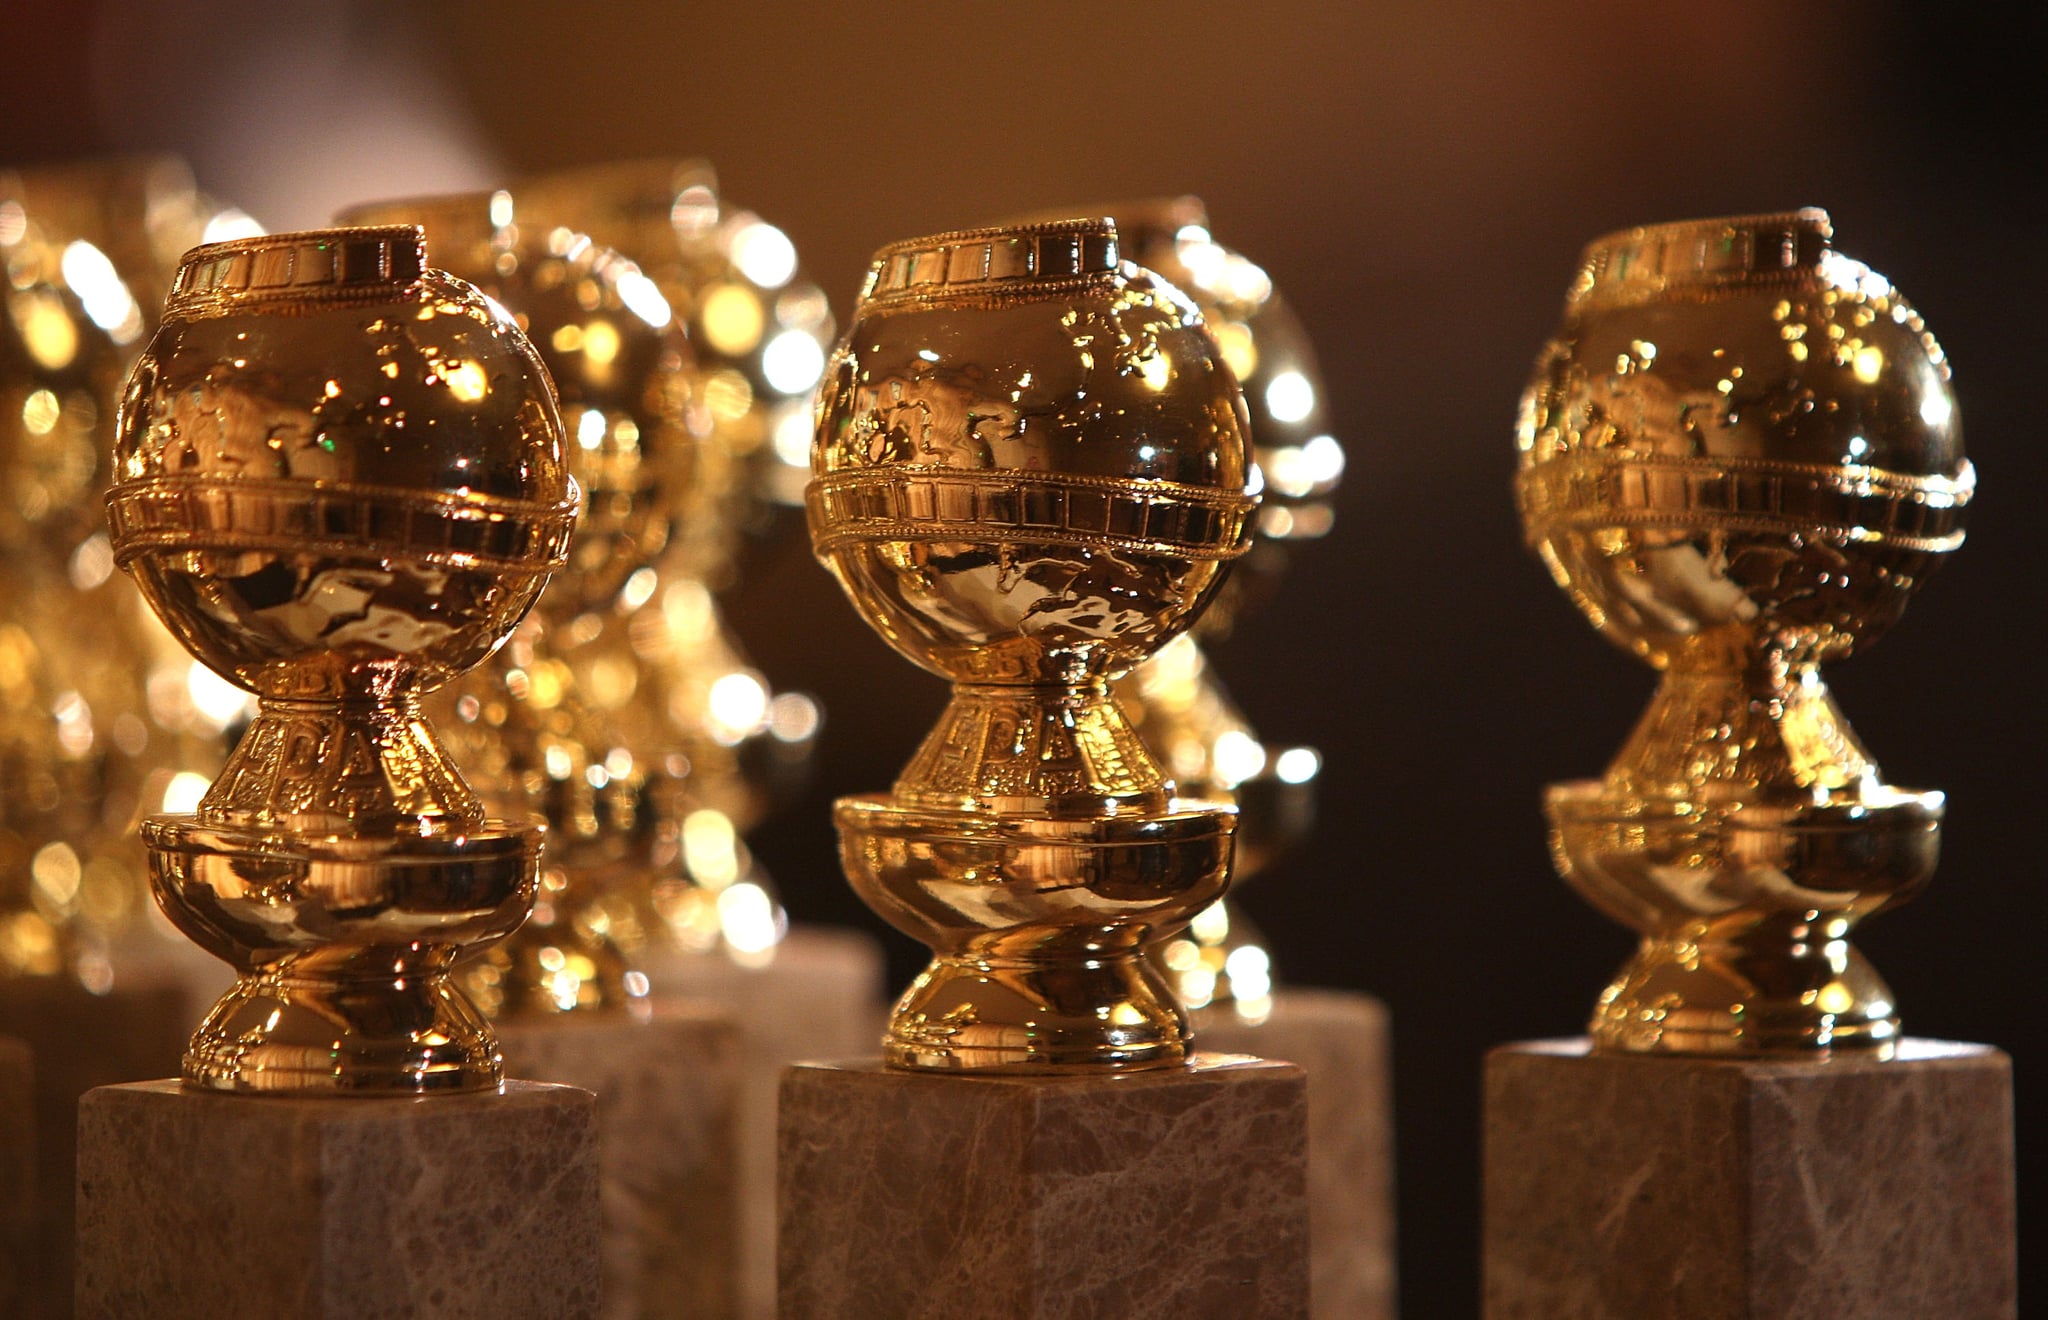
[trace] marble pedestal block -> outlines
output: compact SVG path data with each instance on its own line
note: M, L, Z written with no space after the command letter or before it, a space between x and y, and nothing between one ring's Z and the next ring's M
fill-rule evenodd
M76 1109L81 1096L96 1087L177 1073L192 1026L187 995L175 985L123 980L105 994L94 994L67 977L0 980L0 1033L24 1041L31 1052L36 1140L36 1170L32 1231L37 1268L30 1273L19 1309L0 1313L26 1320L54 1320L71 1315L74 1210Z
M510 1081L503 1092L393 1099L238 1096L187 1090L171 1080L98 1088L79 1104L78 1316L83 1320L220 1320L224 1317L287 1316L300 1320L388 1317L424 1320L596 1320L600 1287L596 1105L590 1093L567 1087Z
M1196 1044L1201 1050L1248 1054L1291 1062L1303 1068L1308 1077L1308 1192L1311 1233L1311 1309L1317 1320L1392 1320L1397 1312L1395 1255L1394 1160L1389 1024L1386 1009L1379 1000L1353 991L1283 988L1273 995L1270 1014L1261 1022L1247 1022L1230 1006L1195 1013Z
M603 1315L609 1320L731 1320L737 1313L738 1265L734 1125L739 1079L737 1031L732 1013L716 1006L671 1001L649 1022L621 1014L567 1014L529 1021L500 1021L497 1027L508 1071L521 1077L576 1086L596 1094L603 1235Z
M796 1061L861 1056L876 1050L886 1021L883 954L876 940L856 931L800 927L790 931L770 964L746 968L725 957L642 950L639 954L658 1006L676 997L714 1002L732 1009L740 1024L741 1076L737 1129L739 1159L741 1314L749 1320L765 1320L775 1314L775 1244L776 1094L783 1068Z
M1760 1320L2002 1320L2016 1315L2013 1142L2009 1059L1989 1046L1906 1040L1894 1060L1745 1061L1591 1053L1586 1040L1510 1044L1488 1055L1485 1084L1484 1298L1487 1320L1566 1317L1600 1320L1756 1318Z
M34 1224L35 1144L31 1059L27 1045L18 1040L0 1037L0 1317L26 1314L26 1288L36 1265L32 1249Z
M1307 1103L1305 1075L1294 1065L1211 1055L1187 1067L1099 1077L977 1077L887 1070L878 1062L802 1065L787 1070L781 1093L779 1192L779 1315L787 1320L1300 1320L1308 1316Z

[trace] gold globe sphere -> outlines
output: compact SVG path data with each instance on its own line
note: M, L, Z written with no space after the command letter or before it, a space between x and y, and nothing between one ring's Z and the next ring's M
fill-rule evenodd
M825 376L810 503L815 546L868 620L908 658L957 682L1079 682L1119 675L1184 629L1222 580L1225 563L1242 549L1251 524L1243 397L1191 304L1152 274L1119 261L1115 228L1103 221L954 233L882 250L871 270L855 320Z

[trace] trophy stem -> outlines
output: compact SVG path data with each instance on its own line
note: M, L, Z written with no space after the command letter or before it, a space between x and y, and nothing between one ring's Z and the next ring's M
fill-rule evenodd
M261 698L257 715L198 808L202 819L245 827L266 824L293 832L339 836L442 832L481 823L485 811L421 716L417 694L407 691L373 699L319 700Z
M957 684L948 706L897 782L894 795L900 802L925 808L1047 815L1098 815L1131 810L1166 810L1172 786L1105 683L1067 685Z
M1607 774L1610 792L1666 800L1812 801L1816 793L1857 795L1876 788L1878 772L1813 663L1791 664L1774 651L1728 665L1692 659L1667 669L1651 702Z

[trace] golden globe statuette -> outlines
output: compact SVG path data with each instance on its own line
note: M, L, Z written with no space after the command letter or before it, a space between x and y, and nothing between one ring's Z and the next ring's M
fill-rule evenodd
M1500 1046L1486 1060L1484 1288L1488 1316L1664 1314L1681 1277L1688 1311L1704 1315L1880 1314L2003 1317L2015 1314L2010 1060L1989 1046L1903 1038L1891 992L1848 939L1857 923L1913 895L1935 868L1941 795L1887 786L1827 690L1819 666L1870 643L1958 544L1975 477L1964 455L1946 359L1918 315L1884 277L1834 251L1829 218L1813 210L1643 227L1589 245L1522 405L1517 491L1529 538L1560 586L1601 631L1663 672L1657 695L1605 776L1549 790L1552 847L1562 873L1593 904L1642 933L1641 947L1599 999L1588 1039Z
M896 1004L878 1060L792 1066L783 1074L778 1111L778 1297L783 1316L969 1314L1003 1320L1045 1316L1081 1296L1106 1315L1212 1311L1220 1296L1261 1315L1307 1315L1306 1081L1294 1065L1188 1053L1188 1019L1147 951L1222 894L1236 822L1228 806L1182 799L1118 706L1109 683L1193 624L1248 541L1255 506L1240 390L1192 306L1171 286L1122 259L1112 221L1071 220L957 232L891 245L878 253L822 391L807 508L814 547L868 623L904 655L952 681L952 701L889 793L842 798L835 809L843 864L857 892L887 920L933 947L935 958Z
M448 980L457 954L515 929L532 903L540 834L537 822L489 820L419 713L420 696L481 661L517 625L565 554L576 506L551 385L522 333L470 286L427 267L419 230L399 227L287 234L198 247L182 264L159 332L133 371L121 414L109 514L116 556L169 628L201 661L259 696L259 714L194 814L152 816L144 825L156 897L178 927L240 974L194 1035L183 1069L188 1085L240 1092L405 1093L497 1087L503 1075L492 1031Z
M816 701L802 692L777 692L746 656L719 598L743 571L743 551L785 520L777 505L801 502L811 441L811 397L835 335L828 300L802 272L787 234L724 196L707 162L652 158L558 170L520 180L509 188L522 229L566 226L632 258L685 326L697 367L696 400L711 424L692 454L690 478L676 499L677 533L636 583L646 600L629 621L641 691L663 693L658 714L642 723L665 730L683 765L690 809L670 843L677 853L653 875L652 907L613 924L613 935L649 981L657 1014L684 1000L728 1005L739 1017L741 1072L738 1130L742 1313L763 1316L775 1310L775 1091L783 1067L795 1059L850 1057L869 1046L880 1011L883 960L879 944L863 932L791 925L777 899L777 885L752 854L745 837L805 777L821 724Z
M749 662L716 599L736 578L742 531L760 531L774 503L800 503L810 438L810 400L834 334L825 294L804 276L784 232L721 195L714 170L702 160L646 159L556 171L523 181L515 188L522 216L579 230L631 257L659 289L689 337L709 433L696 449L692 479L678 497L679 530L653 567L648 626L639 630L642 663L659 675L698 805L723 817L730 830L700 829L698 838L718 844L705 859L714 875L735 867L748 887L773 899L772 885L740 840L804 772L819 726L817 703L804 693L775 693ZM691 881L687 873L660 887L667 928L646 929L648 967L694 992L726 997L725 982L749 980L717 965L730 959L749 971L781 956L779 904L767 909L773 925L731 919L743 910L730 902L719 911L719 888ZM827 951L804 946L798 957Z
M541 824L489 819L420 714L420 696L479 662L513 630L565 556L577 506L551 383L518 326L473 287L428 266L421 231L399 226L314 231L204 245L186 255L157 334L135 368L120 413L109 514L114 552L162 619L194 654L258 696L258 715L195 813L154 815L144 825L156 898L178 927L240 974L191 1039L182 1079L98 1087L78 1102L77 1312L181 1320L253 1314L548 1314L595 1320L600 1286L595 1099L574 1088L504 1080L494 1033L449 979L457 955L518 925L533 900Z
M1832 250L1826 214L1808 212L1627 231L1592 244L1522 407L1518 493L1529 538L1560 586L1603 633L1663 672L1658 694L1604 779L1554 786L1546 800L1560 869L1592 903L1643 933L1643 946L1601 998L1590 1029L1602 1048L1658 1052L1757 1053L1890 1048L1900 1031L1892 994L1848 937L1859 921L1916 893L1935 867L1942 794L1887 786L1830 695L1819 668L1870 643L1898 618L1913 593L1963 540L1962 516L1974 489L1943 354L1917 314L1882 276Z
M814 546L869 624L905 656L953 681L953 700L890 794L841 799L836 812L845 867L858 893L889 921L934 947L937 956L893 1010L884 1057L908 1068L1025 1071L1170 1065L1185 1057L1186 1017L1142 952L1222 894L1234 821L1227 808L1179 799L1106 687L1193 622L1248 539L1253 513L1241 395L1192 308L1151 275L1120 262L1116 230L1108 222L1071 222L957 233L895 245L879 252L822 390L808 507Z
M227 750L192 694L244 696L197 668L115 570L104 514L116 413L127 371L153 329L177 257L219 213L202 203L180 161L124 158L0 171L0 262L8 273L0 332L0 547L9 569L0 596L0 838L0 1034L18 1035L33 1051L35 1186L18 1201L34 1242L16 1294L0 1281L0 1314L71 1313L77 1101L93 1087L174 1073L194 1021L230 981L225 969L153 915L138 828L143 812L211 777Z

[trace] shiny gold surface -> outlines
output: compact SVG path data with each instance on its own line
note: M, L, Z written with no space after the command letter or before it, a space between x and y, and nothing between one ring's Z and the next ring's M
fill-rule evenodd
M1254 508L1241 392L1192 306L1148 273L1121 261L1113 223L1078 221L961 232L894 245L879 252L822 390L807 505L814 548L867 621L902 654L954 683L953 700L890 794L841 799L837 809L843 863L856 890L886 919L934 948L936 959L895 1006L883 1051L895 1066L941 1070L1049 1071L1160 1066L1185 1057L1187 1018L1143 952L1215 900L1227 883L1234 819L1229 807L1181 799L1108 691L1108 683L1190 626L1248 541Z
M1886 786L1821 680L1819 665L1866 645L1899 617L1911 595L1963 538L1962 515L1973 493L1945 357L1919 317L1883 277L1834 251L1826 214L1811 211L1628 230L1593 243L1584 254L1559 333L1542 355L1521 412L1518 493L1529 538L1561 587L1599 629L1664 673L1657 696L1603 780L1554 785L1546 799L1559 869L1593 904L1643 933L1643 946L1601 998L1591 1028L1601 1048L1688 1053L1806 1053L1844 1047L1890 1050L1900 1031L1890 991L1847 937L1861 919L1916 893L1935 868L1942 794Z
M483 660L519 622L565 555L576 506L551 384L519 328L472 287L428 266L416 228L321 230L212 244L186 254L156 336L131 373L121 410L108 511L115 557L180 641L210 667L259 697L258 715L194 813L153 815L143 826L157 899L176 925L240 974L194 1035L184 1066L189 1085L243 1092L405 1093L495 1086L503 1073L491 1031L448 979L458 952L516 928L534 897L539 824L489 819L420 714L420 697Z

